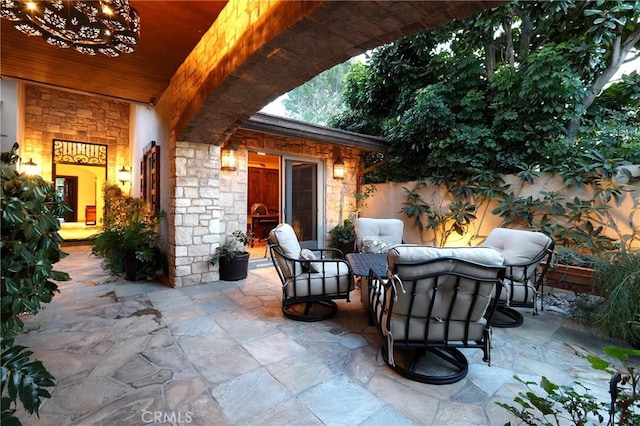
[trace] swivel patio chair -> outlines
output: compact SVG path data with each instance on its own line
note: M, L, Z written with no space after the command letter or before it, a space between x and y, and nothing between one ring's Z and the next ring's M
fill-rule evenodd
M356 245L356 252L376 253L385 252L393 245L403 243L403 238L404 224L400 219L386 218L358 218L355 223Z
M463 248L446 248L411 245L397 245L388 251L388 278L379 277L374 271L370 271L370 301L375 322L384 338L382 355L387 365L409 379L437 385L457 382L465 377L468 371L468 361L458 348L477 348L483 351L483 360L490 365L490 329L495 306L491 301L494 294L500 295L504 273L503 259L499 252L486 248L467 247Z
M390 218L358 218L355 223L355 233L356 237L355 244L355 248L357 252L370 253L386 253L390 247L403 242L404 223L400 219ZM369 311L368 296L368 286L367 277L360 278L361 300L368 312Z
M270 232L269 239L269 248L272 261L282 284L282 311L285 316L292 319L302 321L321 321L332 317L337 313L338 308L334 300L343 299L350 301L350 293L354 288L353 276L350 265L344 260L336 257L341 257L341 252L336 249L320 249L310 250L301 248L294 230L289 224L281 223Z
M491 231L481 246L495 249L503 255L506 269L505 278L505 290L498 300L497 312L493 322L494 327L516 327L521 325L524 319L522 313L513 308L533 308L533 316L538 314L537 301L538 295L544 292L544 278L552 259L555 243L552 238L541 232L503 228L497 228ZM545 265L540 265L542 260L546 260Z

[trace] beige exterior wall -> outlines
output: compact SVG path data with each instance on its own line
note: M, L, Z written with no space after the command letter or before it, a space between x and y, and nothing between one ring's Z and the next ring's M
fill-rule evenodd
M430 231L420 233L413 223L413 218L409 218L401 212L402 204L407 201L405 188L413 189L417 182L406 182L402 183L388 183L376 185L377 190L373 196L367 200L367 204L360 217L389 218L399 218L405 223L404 240L408 243L435 245L434 233ZM629 185L629 192L623 193L618 202L611 202L611 221L601 223L605 228L605 235L615 239L626 238L632 234L633 228L640 229L640 212L637 207L640 202L640 182L636 180ZM585 200L593 200L593 192L573 187L567 187L558 176L546 174L537 179L533 184L523 184L516 176L506 176L505 183L510 184L514 195L543 199L542 191L562 191L565 195L564 202L570 202L576 197ZM476 212L478 219L473 222L466 233L462 237L454 233L447 241L446 245L453 246L475 245L481 243L493 228L503 226L512 227L525 226L520 224L505 224L501 217L492 214L491 211L498 206L497 202L491 201L479 205ZM451 200L442 188L430 184L418 191L426 202L433 208L437 207L444 212ZM633 247L640 248L640 241L634 241Z

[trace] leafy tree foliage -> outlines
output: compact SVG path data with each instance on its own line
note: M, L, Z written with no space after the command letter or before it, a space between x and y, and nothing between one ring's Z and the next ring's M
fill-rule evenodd
M289 117L309 123L321 125L325 125L330 117L345 110L346 108L342 99L342 93L344 89L344 78L355 61L349 60L321 73L307 82L289 92L286 98L282 102L286 110Z
M640 80L636 72L624 77L621 82L604 88L624 61L640 57L640 1L572 1L530 2L516 1L467 19L409 37L379 48L371 54L368 64L351 68L344 94L348 110L331 120L330 126L386 137L390 143L385 165L368 174L369 181L401 180L454 175L467 177L477 175L480 170L514 174L535 167L561 171L573 166L573 158L594 150L625 155L627 161L640 161L640 131L635 127L640 99ZM365 160L371 164L382 160L381 154L373 154Z
M24 173L19 174L12 167L18 160L16 153L19 144L14 144L12 151L4 153L0 157L1 195L1 280L1 365L0 369L1 419L3 425L21 424L13 415L17 400L21 401L24 408L29 414L38 413L42 398L49 398L51 394L44 388L54 386L53 378L40 361L31 361L30 356L34 353L22 346L13 344L15 336L23 331L24 325L21 319L22 314L36 314L41 308L42 303L49 303L57 290L56 281L69 280L68 274L54 270L52 265L67 255L58 248L62 240L58 233L60 226L58 217L70 210L56 193L54 185L46 182L39 176L30 176Z

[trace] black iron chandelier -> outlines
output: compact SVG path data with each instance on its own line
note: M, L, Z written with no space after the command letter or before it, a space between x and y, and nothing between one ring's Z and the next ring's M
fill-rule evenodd
M138 41L140 32L140 18L138 12L128 4L128 0L86 0L82 1L62 0L48 0L44 1L28 0L1 0L2 4L0 17L12 21L14 27L29 36L42 36L48 44L62 48L74 48L81 53L95 56L98 52L110 57L114 57L133 52Z

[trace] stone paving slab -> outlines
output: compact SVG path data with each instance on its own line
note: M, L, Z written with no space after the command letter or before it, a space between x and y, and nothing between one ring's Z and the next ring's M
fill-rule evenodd
M380 350L383 340L374 327L370 326L356 289L350 302L338 301L339 311L335 318L317 323L302 323L283 318L280 305L281 289L274 268L251 269L247 279L236 282L217 282L173 290L158 283L111 280L100 268L100 260L73 246L73 253L55 269L70 271L73 281L60 283L61 293L37 315L24 318L30 332L18 337L17 343L29 346L57 380L50 400L44 400L39 417L18 414L24 425L141 425L158 423L204 425L496 425L515 420L495 402L510 402L523 387L512 378L515 373L527 380L538 381L543 373L559 384L568 384L577 379L589 384L594 394L607 398L608 375L592 371L583 356L589 353L599 354L604 344L613 344L571 323L567 318L546 311L534 318L526 309L524 326L514 329L493 329L492 366L483 363L481 350L463 350L470 363L468 376L458 383L442 386L429 385L404 379L384 364Z

